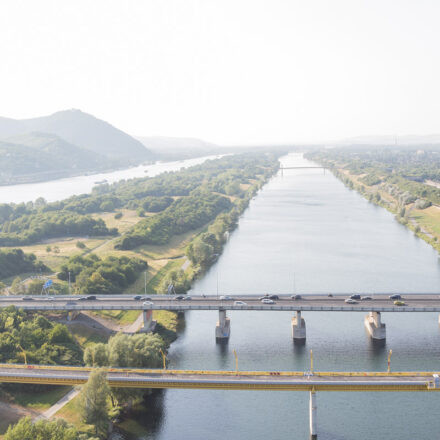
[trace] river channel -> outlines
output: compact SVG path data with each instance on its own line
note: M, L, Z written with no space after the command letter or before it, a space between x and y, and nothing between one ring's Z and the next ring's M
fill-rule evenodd
M330 173L319 170L291 170L275 176L251 202L231 236L220 259L193 288L193 294L207 293L232 294L242 293L341 292L440 292L440 267L437 252L395 220L389 212L368 202L356 192L348 189ZM245 370L294 370L305 371L309 369L309 351L313 348L316 370L386 370L388 349L393 349L391 367L395 370L440 370L440 336L438 315L430 313L388 313L382 315L387 327L387 345L379 349L370 343L363 326L364 313L318 312L303 312L307 327L306 346L296 347L291 340L290 312L228 312L231 319L231 337L228 346L216 346L214 334L217 312L186 312L185 326L169 353L171 367L195 369L234 369L233 349L237 351L239 368ZM155 400L154 419L144 420L147 433L141 438L151 440L269 440L308 440L308 392L291 392L166 390ZM324 440L366 440L379 439L420 440L438 438L440 425L440 395L436 393L322 393L318 394L318 438ZM290 154L282 158L283 166L309 164L298 154Z
M64 199L72 196L91 192L93 187L97 185L97 182L112 183L127 179L139 177L152 177L167 171L175 171L202 163L208 159L213 159L220 156L208 156L178 161L164 162L157 162L153 164L138 166L120 170L103 173L71 177L43 182L14 185L0 186L0 203L19 203L23 202L34 201L39 197L43 197L46 201L51 202Z

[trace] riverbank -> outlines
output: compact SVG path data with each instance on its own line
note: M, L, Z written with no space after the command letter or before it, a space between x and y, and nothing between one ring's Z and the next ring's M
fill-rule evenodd
M349 188L358 192L370 202L386 209L393 214L398 222L414 232L414 234L429 244L440 253L440 206L436 205L432 205L425 207L420 203L418 198L412 202L402 205L401 196L403 192L393 190L393 186L381 182L368 185L365 178L368 174L356 174L351 172L343 164L337 163L331 163L330 171ZM317 162L324 166L329 166L328 162Z

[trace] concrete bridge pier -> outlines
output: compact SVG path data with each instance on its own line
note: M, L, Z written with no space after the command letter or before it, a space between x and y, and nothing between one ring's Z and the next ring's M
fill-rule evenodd
M386 325L381 322L381 312L371 312L366 315L364 322L366 328L373 341L385 341L386 337Z
M316 394L314 390L313 389L310 393L309 415L310 431L310 440L317 440L317 407Z
M153 310L149 309L148 310L144 310L142 311L143 315L143 325L140 330L142 332L148 333L149 332L153 332L156 326L157 322L153 320Z
M226 310L219 309L219 319L217 322L215 332L216 338L216 342L225 343L227 343L229 339L230 335L230 320L226 315Z
M292 337L294 341L294 343L300 344L304 344L306 340L306 326L304 318L301 317L301 311L297 311L291 322L292 330Z
M68 311L67 314L67 321L72 321L78 316L80 312L78 311Z

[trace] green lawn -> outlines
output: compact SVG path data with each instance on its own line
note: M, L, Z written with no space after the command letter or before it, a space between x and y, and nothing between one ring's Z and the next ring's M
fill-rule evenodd
M156 274L147 284L147 293L158 293L157 290L166 274L172 270L177 269L181 267L183 263L182 258L177 260L170 260L164 267L159 270Z
M45 410L49 408L59 400L73 388L69 386L58 386L48 391L28 393L23 391L14 392L13 396L14 402L19 405L24 407L29 408L36 410L41 411Z
M104 343L108 341L108 336L84 325L80 324L73 323L68 326L69 331L71 332L75 339L82 348L84 348L91 344L103 342Z

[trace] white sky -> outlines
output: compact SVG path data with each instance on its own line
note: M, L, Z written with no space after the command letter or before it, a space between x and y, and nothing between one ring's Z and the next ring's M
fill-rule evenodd
M34 117L69 108L78 108L105 120L133 135L193 136L222 144L312 141L372 134L423 134L440 132L440 2L435 0L216 0L0 0L0 115L17 118Z

